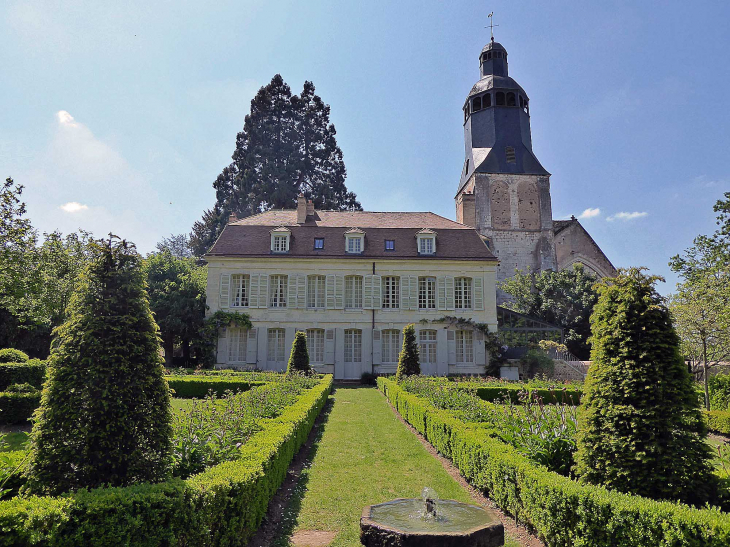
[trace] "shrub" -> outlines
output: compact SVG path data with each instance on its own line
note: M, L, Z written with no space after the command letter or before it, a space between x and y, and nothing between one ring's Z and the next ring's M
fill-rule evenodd
M0 349L0 363L21 363L29 361L29 356L25 353L19 350L10 348L6 348L4 349Z
M23 384L14 384L10 386L6 389L6 393L35 393L40 390L29 384L25 383Z
M721 374L709 378L708 383L710 398L710 408L713 410L721 410L723 411L730 410L730 374Z
M531 349L520 359L520 363L529 377L533 377L538 374L552 375L554 372L554 364L553 359L540 349Z
M23 363L10 363L0 364L0 391L7 389L9 385L27 383L37 388L41 388L45 379L46 369L46 362L37 359L33 359Z
M201 399L206 397L211 392L218 396L223 396L227 391L238 392L236 391L244 392L256 387L267 384L263 381L254 381L244 377L240 378L229 376L196 376L170 376L166 377L169 387L173 392L173 397L187 399L196 398Z
M16 451L0 452L0 499L6 499L16 495L25 482L25 471L29 457L29 452L22 450Z
M703 412L703 414L709 430L714 433L726 436L730 436L730 411L714 411Z
M310 365L309 355L307 347L306 334L299 330L295 335L287 368L287 376L298 372L308 374L312 372Z
M489 431L462 422L447 411L436 409L415 395L407 392L394 382L385 378L378 378L378 385L397 411L441 453L450 459L469 483L485 493L504 511L532 527L546 544L555 547L639 547L659 545L678 547L720 547L730 544L730 516L716 509L694 509L682 504L658 501L608 490L602 487L584 484L550 471L529 461L510 446L490 436Z
M656 499L674 499L701 504L713 497L711 452L706 440L707 431L702 420L692 380L679 352L679 339L674 330L668 309L654 287L657 277L646 276L638 268L632 268L598 285L599 299L591 317L592 333L592 360L584 390L576 456L576 472L586 482L603 485L618 491L637 494Z
M35 411L40 405L41 395L40 391L36 390L31 393L0 392L0 423L5 424L25 424L33 415Z
M420 367L418 346L416 341L415 328L415 324L409 324L403 328L403 339L402 348L399 356L396 377L396 381L401 381L404 377L414 375L420 375Z
M171 463L171 410L169 388L164 379L156 326L149 307L139 256L133 245L111 238L107 241L93 246L91 259L79 278L67 310L68 320L56 330L57 342L48 360L49 372L32 432L33 452L28 484L33 492L60 493L85 487L128 485L137 482L162 480L169 474Z
M368 372L363 372L361 376L360 383L364 385L369 385L373 386L376 385L376 380L378 376L376 373Z

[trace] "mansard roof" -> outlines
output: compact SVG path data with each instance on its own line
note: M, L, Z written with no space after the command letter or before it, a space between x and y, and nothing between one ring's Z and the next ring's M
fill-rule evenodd
M256 257L319 257L348 259L354 257L345 253L345 234L356 228L365 233L363 253L354 256L362 258L397 259L411 258L416 259L486 260L497 261L475 229L429 212L315 211L313 215L309 215L304 223L297 223L297 210L269 211L231 222L227 225L207 256ZM272 227L286 226L291 232L289 252L273 255L270 250L270 234ZM415 235L425 229L437 231L437 253L426 257L419 255ZM324 249L314 249L314 238L325 238ZM395 240L395 250L385 250L385 240Z

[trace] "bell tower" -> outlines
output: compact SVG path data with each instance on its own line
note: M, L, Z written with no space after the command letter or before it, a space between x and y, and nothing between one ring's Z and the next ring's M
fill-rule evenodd
M513 276L516 270L528 273L557 269L550 192L550 174L546 171L532 151L529 99L525 91L508 74L507 50L492 38L479 55L480 78L469 92L463 108L464 120L465 159L456 196L456 209L457 221L475 227L487 240L491 250L501 261L496 275L498 282ZM506 301L506 295L498 290L498 303Z

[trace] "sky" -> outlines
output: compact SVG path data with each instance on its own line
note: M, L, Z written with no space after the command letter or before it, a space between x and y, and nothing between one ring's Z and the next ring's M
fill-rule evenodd
M297 94L308 79L330 108L348 172L347 184L368 211L430 211L455 219L454 197L464 160L462 105L468 92L479 76L478 54L489 40L488 13L494 10L495 38L509 50L509 72L529 95L534 151L551 176L553 218L578 217L616 267L645 266L669 281L659 289L668 293L677 281L666 262L691 244L694 237L716 229L712 205L730 189L730 110L724 102L730 93L728 61L730 2L536 2L391 1L167 0L113 2L78 0L2 0L0 8L0 174L24 185L29 217L39 232L89 230L98 236L112 232L133 242L146 254L164 236L186 232L214 202L213 180L228 163L254 94L278 72Z

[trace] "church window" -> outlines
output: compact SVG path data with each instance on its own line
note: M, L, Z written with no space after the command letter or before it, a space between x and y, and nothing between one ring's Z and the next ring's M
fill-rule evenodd
M472 102L474 112L481 110L482 106L482 104L481 97L475 97Z
M490 107L491 105L491 94L485 94L482 98L482 102L483 108Z
M499 106L504 106L505 104L505 93L503 92L497 92L496 95L496 105Z
M386 238L385 243L385 250L388 251L394 251L395 249L395 241L393 240L387 240Z
M507 94L507 106L516 106L516 100L515 93L511 92Z
M506 147L505 151L506 155L506 159L507 163L516 163L516 159L515 150L513 147Z

